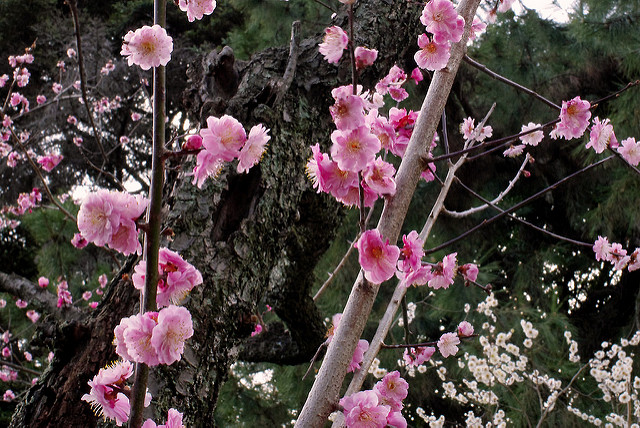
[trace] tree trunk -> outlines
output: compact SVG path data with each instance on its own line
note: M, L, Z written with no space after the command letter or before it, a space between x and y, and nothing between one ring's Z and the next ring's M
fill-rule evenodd
M305 174L305 165L311 154L310 146L319 142L326 152L332 127L328 108L333 102L330 92L333 87L349 83L348 60L343 59L339 67L327 63L317 51L320 36L300 42L294 79L281 100L277 95L289 57L289 48L272 48L254 56L249 63L234 62L230 49L211 54L192 66L188 72L190 84L184 95L185 104L191 115L203 123L209 115L231 114L247 128L262 122L270 131L271 138L267 152L260 164L243 175L237 174L233 165L228 165L216 179L208 179L202 190L191 184L191 177L168 171L167 225L176 233L169 245L203 273L204 284L193 290L185 304L192 313L195 331L180 362L153 370L151 388L157 415L166 415L166 409L173 406L185 414L185 425L192 427L213 427L213 415L221 386L255 324L252 317L259 302L270 304L287 328L274 328L267 344L258 337L248 342L266 351L242 353L252 358L289 364L309 361L324 337L323 319L310 297L314 266L329 244L342 217L343 208L328 196L317 194ZM122 317L134 312L137 299L131 285L120 281L99 311L71 328L60 328L57 358L15 413L11 426L94 426L90 408L79 399L89 389L86 382L115 357L112 341L114 328ZM367 70L359 79L368 89L385 74L394 63L410 71L415 65L412 58L419 29L419 5L380 0L359 3L356 8L356 44L378 49L380 53L375 65ZM346 18L339 14L337 24L346 29ZM159 416L161 424L166 416Z

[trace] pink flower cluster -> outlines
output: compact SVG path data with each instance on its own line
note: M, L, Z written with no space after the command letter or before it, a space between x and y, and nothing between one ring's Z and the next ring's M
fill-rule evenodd
M148 200L141 196L133 196L124 192L98 190L97 192L91 193L82 202L77 218L77 223L79 231L86 240L100 246L106 245L126 255L141 251L141 246L138 240L138 232L136 221L144 212L148 204Z
M181 10L187 12L187 17L190 23L196 20L201 20L204 15L210 15L216 7L216 0L179 0L178 5Z
M207 117L207 127L200 130L202 149L198 154L195 168L193 172L193 183L201 188L205 180L210 176L216 176L220 171L224 163L238 158L237 172L241 173L245 172L258 163L266 150L266 145L270 138L268 131L262 124L252 126L248 137L241 123L231 116L225 115L219 118L213 116ZM200 148L199 143L195 146L196 140L192 137L188 140L191 145L187 148L192 150Z
M172 408L168 410L167 420L166 424L157 425L153 420L147 419L143 424L141 428L186 428L182 423L183 414Z
M598 261L608 261L612 263L615 270L621 271L627 268L629 272L630 272L640 269L640 248L636 248L630 255L627 255L627 250L623 249L621 244L617 243L610 243L606 237L598 236L598 237L593 246L593 250Z
M54 153L50 153L43 156L38 157L37 161L45 171L50 172L58 165L63 158L63 156L59 154Z
M593 120L593 124L591 128L589 141L586 145L586 148L593 148L596 153L601 153L608 147L614 148L619 146L613 128L608 118L602 121L596 116Z
M590 107L590 102L582 100L579 96L567 101L563 101L560 116L560 121L549 135L554 139L561 137L568 140L574 138L578 138L582 136L589 124L589 120L591 116Z
M460 126L460 130L465 140L471 140L481 142L488 138L492 136L493 130L491 126L484 126L481 128L477 128L475 124L475 118L467 117Z
M359 263L364 271L364 275L367 280L375 284L379 284L389 279L395 274L397 262L400 254L400 250L397 246L389 244L388 240L385 241L378 229L366 230L355 245L359 252Z
M148 70L153 67L164 66L170 61L173 48L172 38L168 36L165 29L156 24L151 27L145 26L134 31L129 31L124 37L124 41L121 51L121 55L127 57L129 66L134 65L138 65L144 70Z
M122 319L119 325L114 329L115 337L116 353L125 360L144 363L150 366L161 364L169 365L181 359L185 341L194 334L191 315L187 308L171 305L156 312L147 312L143 314L138 314Z
M71 294L68 289L68 285L67 281L63 280L57 284L57 307L60 308L66 306L72 305L73 301L73 298Z
M159 276L156 301L158 308L162 308L171 304L179 304L196 285L202 284L203 280L201 273L192 265L187 262L177 253L166 248L160 248L158 268ZM134 269L135 273L131 276L134 287L140 290L144 290L146 270L146 261L143 260L136 265Z
M376 427L383 428L389 426L399 428L407 428L407 423L401 412L403 405L403 400L408 396L408 383L401 377L399 371L394 371L387 374L381 381L377 382L372 390L361 391L341 399L340 404L343 408L343 413L345 417L345 425L349 428L372 428Z
M19 194L17 202L17 206L10 208L10 212L16 215L22 215L28 212L32 212L32 208L36 207L38 203L42 201L42 195L38 188L33 188L31 193L23 193Z
M420 49L413 57L420 68L434 71L443 69L447 64L450 57L450 47L451 43L456 43L461 40L464 29L465 22L463 17L458 14L450 0L431 0L424 7L420 20L426 28L426 31L433 34L433 38L429 38L428 34L421 34L418 39L418 45Z

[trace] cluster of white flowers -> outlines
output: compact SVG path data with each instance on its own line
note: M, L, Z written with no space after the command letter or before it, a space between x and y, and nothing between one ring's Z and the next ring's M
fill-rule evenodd
M416 413L424 422L428 423L430 428L443 428L445 423L445 417L442 415L437 418L433 415L427 415L424 409L417 406Z
M407 323L410 324L413 320L415 318L415 314L417 306L415 302L409 302L407 305ZM398 326L403 328L404 324L404 320L401 316L398 320Z
M376 379L380 379L384 377L387 373L387 369L381 368L380 367L380 361L378 358L374 358L374 359L369 367L368 372L369 373L373 375Z

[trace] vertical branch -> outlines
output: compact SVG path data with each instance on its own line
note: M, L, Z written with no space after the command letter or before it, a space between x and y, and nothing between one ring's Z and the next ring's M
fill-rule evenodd
M463 56L472 21L480 0L462 0L457 11L466 19L465 31L461 41L452 46L449 64L445 69L436 72L430 86L404 157L396 175L397 193L386 201L378 227L380 233L392 242L397 240L412 197L423 169L423 158L431 141L448 97L457 71ZM357 342L363 331L380 285L366 283L361 270L353 287L341 319L340 325L329 346L325 358L304 406L296 423L296 427L320 427L324 425L328 416L335 408L348 366Z
M156 300L158 277L158 269L161 223L162 223L162 193L164 174L165 126L166 70L164 66L154 67L153 76L153 144L150 198L150 203L147 213L148 228L145 237L145 252L147 269L144 292L141 297L141 313L157 310ZM131 403L131 411L129 423L129 428L138 428L142 425L144 402L146 392L149 369L147 365L142 363L137 363ZM154 0L154 23L166 28L166 2L162 0Z

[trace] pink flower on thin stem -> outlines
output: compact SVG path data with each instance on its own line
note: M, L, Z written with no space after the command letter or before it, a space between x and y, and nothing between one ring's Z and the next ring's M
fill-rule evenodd
M373 162L368 164L363 174L363 179L367 186L374 192L380 195L394 195L396 190L396 184L394 176L396 171L392 164L385 161L379 157Z
M121 54L127 57L129 66L134 65L138 65L144 70L148 70L153 67L164 66L169 62L173 48L172 38L168 36L165 29L156 24L151 27L145 26L134 31L129 31L124 37L124 42L122 46Z
M443 69L448 63L450 56L450 47L449 42L438 43L434 40L431 40L427 34L421 34L418 38L418 45L420 49L414 54L414 59L420 68L435 71Z
M460 344L460 340L458 336L454 333L445 333L440 338L437 343L438 348L443 357L447 358L446 357L454 355L459 351L457 345Z
M355 350L348 368L348 372L354 372L359 369L363 360L364 354L369 348L369 344L367 340L360 339L358 343Z
M21 299L18 299L15 304L18 308L23 309L27 307L29 303Z
M469 281L472 282L476 281L478 273L478 266L472 263L468 263L468 264L463 265L458 268L458 272L462 275L465 281Z
M426 27L427 31L434 34L434 38L437 42L442 43L449 41L454 42L459 42L462 37L465 22L463 17L458 14L450 0L431 0L424 7L420 20Z
M204 15L210 15L214 10L216 6L216 0L179 0L178 7L183 11L187 11L187 17L189 22L193 22L195 20L201 20Z
M81 400L88 402L92 407L98 416L102 415L105 419L115 419L116 425L120 426L128 420L130 409L129 399L125 394L118 391L125 388L124 382L133 374L133 365L127 361L120 361L99 371L97 375L87 383L91 388L90 393L82 396Z
M219 118L213 116L207 117L207 127L200 130L200 134L203 140L203 147L212 155L218 159L225 161L230 161L238 157L240 150L246 142L247 137L244 129L238 120L228 115L225 115Z
M40 277L38 280L38 285L42 288L47 288L49 284L49 279L45 277Z
M366 279L375 284L379 284L389 279L395 274L396 264L399 257L400 251L398 247L394 245L390 245L388 240L385 242L380 232L376 229L372 229L364 232L356 244L355 244L359 251L359 261L364 273Z
M319 44L319 51L329 63L338 63L342 55L344 50L347 46L349 40L347 35L339 26L333 26L325 29L325 35L322 43Z
M411 79L413 79L416 85L423 80L423 75L419 68L415 67L417 68L414 68L410 76Z
M56 153L51 153L44 156L38 156L37 161L45 171L49 172L53 170L60 162L63 158L63 155L55 154Z
M467 337L473 335L474 331L473 327L470 323L466 321L462 321L458 326L457 330L459 338L460 337Z
M630 137L622 141L621 145L617 149L618 153L630 164L637 167L640 162L640 142L636 142L635 138Z
M345 131L358 128L365 124L365 118L364 111L365 105L363 99L359 96L353 94L352 85L347 85L332 89L331 94L335 101L334 105L330 106L330 112L337 129Z
M401 377L399 372L397 370L387 373L381 380L376 383L373 389L377 394L382 405L385 404L390 406L392 411L400 411L403 406L402 401L408 396L408 383Z
M268 134L268 130L261 124L252 127L249 133L247 140L239 153L237 169L238 173L244 173L259 162L266 150L266 146L271 137Z
M619 145L614 132L613 127L610 123L609 119L605 119L602 121L596 116L593 121L593 125L591 129L589 142L586 144L586 148L593 148L596 153L601 153L608 147L615 147Z
M416 367L431 359L436 350L435 347L419 347L413 348L405 349L403 359L406 365Z
M542 130L538 130L522 136L518 138L526 145L536 146L543 140L544 134ZM540 124L532 123L534 122L530 122L526 125L522 125L521 132L525 132L540 127Z
M428 281L428 286L435 289L443 288L447 289L453 283L456 270L455 271L456 263L456 257L457 253L451 253L443 258L443 261L438 263L432 271L433 275L432 279Z
M593 246L593 250L597 261L606 261L610 260L611 254L611 245L606 237L598 236L598 238L595 242Z
M371 65L375 62L378 54L378 51L374 49L370 49L363 47L359 46L354 49L356 68L359 70Z
M39 319L40 318L40 314L34 310L28 310L26 313L27 318L29 318L32 323L36 323Z
M76 248L81 249L87 246L88 245L88 241L83 237L81 233L75 233L71 241L71 244Z
M171 305L161 310L158 315L158 325L154 328L150 341L157 353L159 363L169 365L180 360L184 349L184 342L192 336L194 332L192 322L191 313L184 307Z
M331 150L331 156L337 163L340 169L346 171L358 172L363 170L367 165L375 160L376 153L380 150L381 146L380 140L374 135L370 131L367 127L363 126L347 131L335 130L331 135L331 139L333 143Z
M578 96L568 101L563 101L560 116L560 121L556 126L553 133L552 138L560 136L568 140L574 138L578 138L582 136L588 126L591 115L590 109L591 105L588 101L582 100Z

